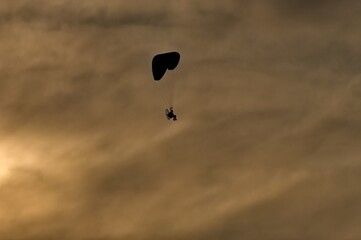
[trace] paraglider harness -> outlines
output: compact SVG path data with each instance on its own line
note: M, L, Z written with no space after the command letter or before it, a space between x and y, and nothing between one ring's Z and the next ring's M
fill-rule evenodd
M176 116L173 111L173 107L170 107L168 111L168 109L165 109L165 113L168 120L173 119L173 121L176 121L177 120Z

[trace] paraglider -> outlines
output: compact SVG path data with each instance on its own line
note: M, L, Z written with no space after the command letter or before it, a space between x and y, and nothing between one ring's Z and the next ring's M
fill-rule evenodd
M164 86L167 87L165 95L166 94L171 96L167 99L169 106L170 104L170 108L165 109L165 113L168 120L173 119L173 121L176 121L177 119L173 109L173 89L169 89L174 85L174 79L163 79L165 74L167 70L174 70L177 66L180 60L180 54L177 52L170 52L166 53L158 54L153 57L152 64L152 69L153 77L154 81L159 82L160 80L165 81Z
M159 81L164 75L167 69L168 70L172 70L176 68L179 62L180 58L180 54L177 52L169 52L167 53L159 54L153 57L152 64L153 77L155 81Z

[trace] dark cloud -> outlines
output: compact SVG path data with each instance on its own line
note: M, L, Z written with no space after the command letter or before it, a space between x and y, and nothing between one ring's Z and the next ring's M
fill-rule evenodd
M55 4L44 1L36 1L35 3L31 3L18 1L18 2L5 4L6 8L1 13L1 24L9 24L13 22L20 22L38 25L44 24L54 30L59 30L63 27L71 28L78 27L84 27L115 28L129 26L159 26L169 24L169 16L165 8L154 11L125 11L122 5L111 6L106 4L102 5L95 2L87 4L84 1L83 4L75 4L70 1L62 1L65 3L59 4Z
M337 21L351 20L347 16L347 14L354 12L361 4L357 1L352 0L344 3L337 1L332 1L320 0L316 1L306 0L305 1L299 0L276 0L268 3L273 6L277 14L278 14L287 21L299 21L304 23L313 24L327 24L334 23Z

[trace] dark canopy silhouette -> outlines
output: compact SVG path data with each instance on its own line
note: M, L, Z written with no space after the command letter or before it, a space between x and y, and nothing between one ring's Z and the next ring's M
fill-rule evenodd
M179 62L180 58L180 54L177 52L167 52L169 53L165 53L159 54L153 57L152 64L153 77L155 81L157 81L161 79L164 75L167 69L172 70L176 68Z

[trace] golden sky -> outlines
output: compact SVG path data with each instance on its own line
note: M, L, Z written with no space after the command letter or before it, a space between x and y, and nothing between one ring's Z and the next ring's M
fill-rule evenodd
M258 240L307 239L348 240L361 239L361 28L361 1L312 0L182 0L178 1L68 0L3 0L0 4L0 239L51 239L200 240L239 239ZM167 104L162 97L166 93L152 80L151 60L156 53L178 50L182 57L177 69L166 73L166 79L176 81L174 106L179 122L167 121L163 113Z

